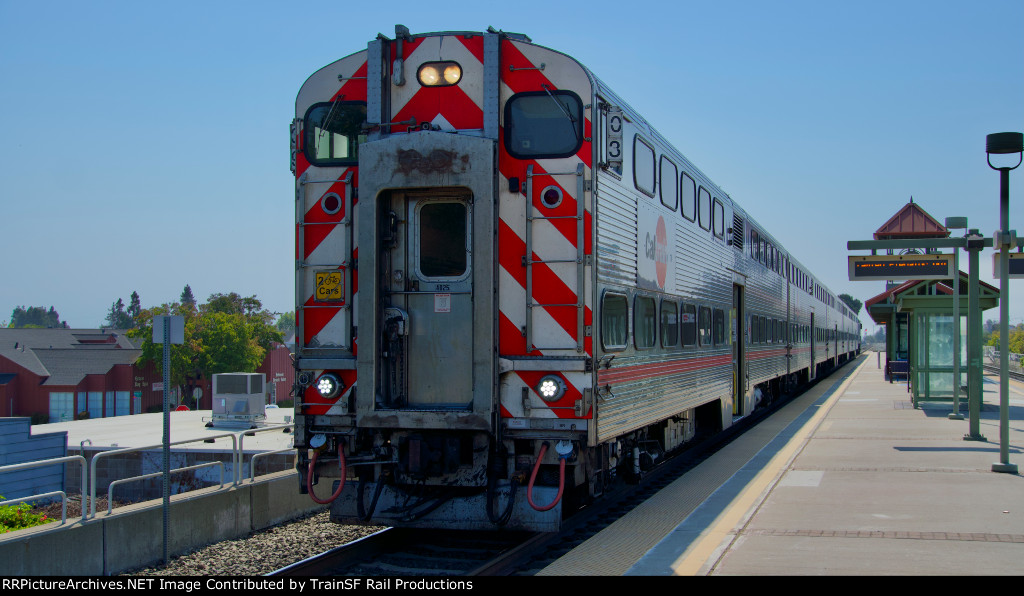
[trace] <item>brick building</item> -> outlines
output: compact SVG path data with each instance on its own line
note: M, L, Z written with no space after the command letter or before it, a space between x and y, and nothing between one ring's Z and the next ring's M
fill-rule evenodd
M85 412L92 418L128 415L153 411L162 407L162 377L153 366L136 364L142 353L140 341L129 338L123 330L101 329L24 329L1 328L0 333L0 417L25 416L44 422L71 420ZM271 401L287 400L293 377L288 347L277 345L268 354L262 366L256 371L266 374L267 385L272 386ZM210 379L202 379L196 385L201 390L200 409L211 409Z

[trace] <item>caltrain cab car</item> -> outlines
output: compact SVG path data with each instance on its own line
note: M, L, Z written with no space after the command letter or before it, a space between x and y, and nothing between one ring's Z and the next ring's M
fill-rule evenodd
M536 45L525 35L500 31L413 34L398 25L393 39L380 35L362 50L315 71L299 90L291 133L292 168L296 178L296 448L301 490L330 507L332 521L397 526L555 530L572 507L598 496L619 479L635 479L699 433L714 433L852 354L855 318L844 317L835 300L775 239L588 69L567 54Z

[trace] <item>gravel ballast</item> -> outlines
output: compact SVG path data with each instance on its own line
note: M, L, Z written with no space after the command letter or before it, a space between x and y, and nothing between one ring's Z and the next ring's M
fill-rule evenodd
M250 534L242 539L219 542L180 556L172 557L168 564L134 570L121 575L136 576L248 576L263 575L331 549L348 543L383 529L379 526L355 526L335 524L329 521L329 513L325 511Z

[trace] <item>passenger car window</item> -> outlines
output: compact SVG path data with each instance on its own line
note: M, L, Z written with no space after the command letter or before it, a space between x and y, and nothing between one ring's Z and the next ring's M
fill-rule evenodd
M682 190L681 195L682 201L681 210L682 216L691 221L696 221L696 188L694 179L684 172L682 178Z
M682 309L681 324L682 336L682 342L684 346L691 346L697 344L696 321L696 310L694 305L683 304Z
M711 232L712 226L711 198L709 192L701 186L698 192L698 205L699 223L700 227Z
M635 187L643 193L653 197L655 190L655 175L656 166L654 149L645 141L637 135L634 139L633 166Z
M718 237L724 237L725 231L725 225L724 206L716 197L713 202L713 215L712 217L714 229L714 234Z
M635 298L634 321L634 335L636 348L641 349L653 348L657 338L655 302L652 297L639 296Z
M725 317L723 309L713 309L713 341L715 345L723 345L726 343L725 339L726 335L725 330Z
M662 155L660 167L660 197L663 205L674 211L678 202L678 170L675 164Z
M628 305L626 296L620 294L606 293L602 299L601 330L602 343L605 349L625 349L627 340Z
M712 332L711 311L709 307L700 307L699 312L698 333L699 331L699 342L701 346L712 346L712 339L711 330Z
M674 347L678 345L679 339L678 305L673 301L663 300L661 304L661 335L663 347Z

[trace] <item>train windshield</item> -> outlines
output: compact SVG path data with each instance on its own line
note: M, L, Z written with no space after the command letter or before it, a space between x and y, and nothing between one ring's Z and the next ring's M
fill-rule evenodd
M564 91L521 92L507 102L505 110L505 141L507 150L516 158L566 157L574 154L581 147L583 135L583 104L575 93Z
M313 165L354 165L358 163L358 145L367 139L361 128L366 120L366 104L361 102L336 102L320 103L313 106L307 111L304 124L305 138L305 152L308 159Z

